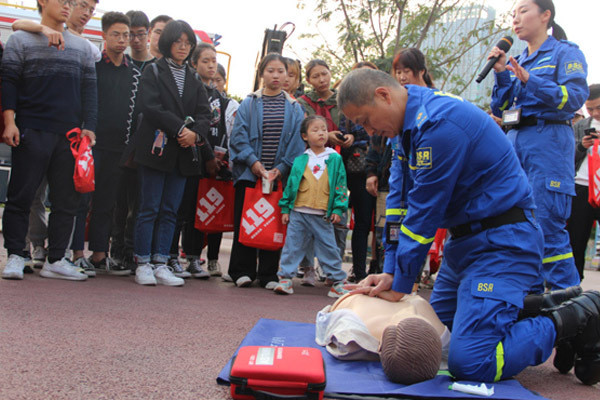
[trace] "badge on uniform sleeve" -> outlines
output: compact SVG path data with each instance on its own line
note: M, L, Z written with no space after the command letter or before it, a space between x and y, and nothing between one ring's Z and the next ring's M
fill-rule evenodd
M566 62L565 65L565 71L566 75L569 75L573 73L584 73L584 71L582 63L573 61L571 62Z
M416 169L432 169L432 147L427 147L425 148L418 148L416 151Z

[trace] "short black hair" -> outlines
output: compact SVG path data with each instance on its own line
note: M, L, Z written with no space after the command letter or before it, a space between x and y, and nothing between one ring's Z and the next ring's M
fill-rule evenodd
M147 29L149 29L150 25L149 18L143 11L131 10L126 13L126 14L129 18L131 22L131 27L143 27Z
M41 15L42 12L42 8L39 2L40 1L37 1L37 5L38 11ZM94 0L97 5L99 2L99 0Z
M160 36L158 44L159 50L164 57L172 58L171 50L172 44L179 40L182 34L186 35L191 45L188 60L195 50L197 41L196 40L196 36L193 30L189 24L182 20L173 20L167 24Z
M261 78L267 65L271 62L276 60L281 62L284 66L287 73L288 68L288 64L286 63L285 56L284 58L281 54L275 53L270 53L263 57L258 67L259 75Z
M41 6L39 1L37 2L38 4L38 11L41 15L42 11L42 6ZM93 1L97 4L100 3L100 0L95 0Z
M216 49L214 45L212 44L201 41L202 42L198 43L192 55L191 60L194 65L198 63L197 62L200 56L203 51L208 49L214 51L216 54Z
M151 20L150 23L150 29L153 29L156 23L161 22L168 23L173 20L173 18L167 15L159 15Z
M130 27L131 23L129 17L121 12L116 12L112 11L106 13L102 16L101 23L102 28L103 32L107 32L109 28L113 25L117 23L122 23Z
M593 84L589 86L589 95L587 100L594 100L600 97L600 84Z
M327 124L327 120L322 116L317 114L313 114L308 116L302 121L300 128L300 133L302 134L306 134L311 123L316 120L321 120L326 124Z

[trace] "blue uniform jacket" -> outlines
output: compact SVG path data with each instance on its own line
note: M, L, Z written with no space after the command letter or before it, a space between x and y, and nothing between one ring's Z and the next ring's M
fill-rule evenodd
M243 180L255 182L257 178L252 172L250 168L256 161L260 161L262 151L263 107L262 90L258 90L243 100L237 112L229 146L230 154L233 165L233 181ZM305 114L299 103L284 92L286 98L284 123L277 152L273 166L280 171L284 182L296 157L302 154L305 150L305 145L300 133L300 126Z
M523 116L534 116L541 119L566 121L573 118L575 111L579 110L587 99L589 92L586 81L587 73L587 64L584 56L576 44L566 41L559 41L550 36L534 54L529 55L527 47L522 54L516 58L520 65L529 72L530 76L527 83L523 83L508 70L495 74L496 83L493 89L491 107L494 114L500 117L505 109L520 108Z
M387 210L401 208L402 199L406 197L407 209L402 224L393 264L388 262L384 266L384 272L394 274L393 290L409 293L439 227L446 228L471 222L476 231L478 220L499 215L515 206L525 209L534 209L533 195L525 174L510 143L503 132L487 114L475 106L457 96L408 84L408 99L406 107L403 130L398 139L399 144L398 155L393 163L395 181L390 182L390 194L387 201Z

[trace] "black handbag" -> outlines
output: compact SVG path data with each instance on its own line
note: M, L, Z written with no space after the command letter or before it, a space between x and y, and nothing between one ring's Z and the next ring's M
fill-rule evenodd
M349 149L345 162L347 173L355 174L362 173L366 173L367 164L366 160L367 150L362 147L358 146L354 146Z

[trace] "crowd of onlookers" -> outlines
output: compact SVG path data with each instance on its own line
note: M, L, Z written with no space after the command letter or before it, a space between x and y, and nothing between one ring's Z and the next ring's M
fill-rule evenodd
M331 287L332 298L343 294L346 280L362 280L367 274L381 271L381 235L392 150L386 140L377 136L370 138L365 129L345 118L337 106L335 85L328 64L315 58L302 67L300 61L268 53L257 67L262 86L239 104L225 93L227 77L213 44L200 41L187 22L160 15L150 20L143 11L107 12L102 17L103 51L81 36L98 3L93 0L50 0L40 7L41 23L23 20L13 23L14 33L5 45L1 74L5 129L2 139L13 148L11 178L3 220L4 238L9 257L2 278L17 279L39 267L42 277L82 281L99 273L133 276L138 284L182 286L186 277L205 279L218 275L242 288L257 280L261 286L282 293L293 293L291 278L301 276L303 285L314 286L320 278ZM283 250L258 249L240 242L245 196L258 180L277 185L283 193L279 208L289 232ZM593 143L587 128L600 127L600 89L592 84L587 109L591 116L575 125L577 147L577 195L569 228L578 269L583 275L583 253L596 212L587 203L587 150ZM210 178L233 183L235 196L225 199L234 208L234 236L229 266L219 264L222 233L204 233L194 227L200 181ZM64 133L77 126L92 141L95 173L95 191L78 194L73 185L73 155ZM404 49L395 56L391 73L400 83L434 88L423 54L417 49ZM425 265L426 276L438 269L447 232L439 230ZM340 269L351 225L352 269L349 277ZM377 69L373 63L361 62L353 67ZM52 208L47 222L45 207L47 193ZM370 266L366 262L370 244L372 253ZM85 240L92 255L84 256ZM376 233L369 245L370 232Z

